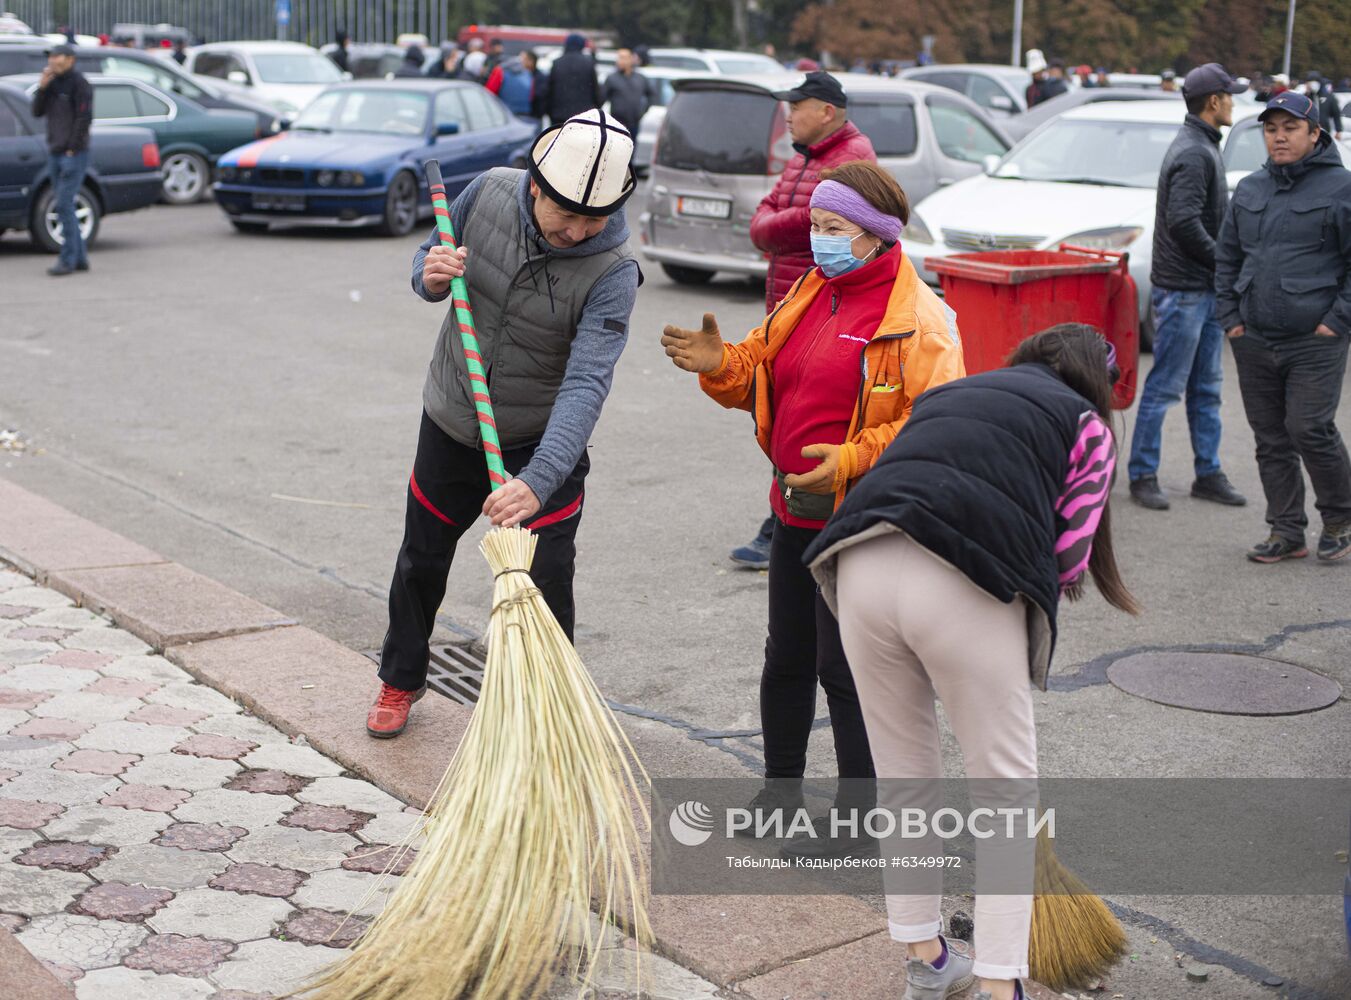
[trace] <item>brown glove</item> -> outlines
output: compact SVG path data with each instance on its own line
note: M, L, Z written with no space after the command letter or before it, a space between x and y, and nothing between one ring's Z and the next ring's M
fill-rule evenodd
M830 444L815 444L803 448L801 453L804 458L821 458L820 464L808 472L798 475L789 475L784 477L784 485L792 489L814 494L831 494L836 492L836 476L840 459L841 446Z
M705 313L703 319L702 329L690 330L670 325L665 326L661 342L667 356L672 358L676 366L686 371L698 373L712 373L723 366L724 345L713 313Z

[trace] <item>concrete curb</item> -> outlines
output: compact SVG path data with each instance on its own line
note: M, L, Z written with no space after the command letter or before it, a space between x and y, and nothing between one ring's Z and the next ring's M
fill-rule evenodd
M6 996L28 1000L74 1000L76 995L73 989L60 981L7 930L0 928L0 983L4 984Z
M294 738L302 736L311 746L403 801L424 809L468 725L472 710L441 697L424 697L400 740L372 740L361 725L376 685L369 659L255 601L0 478L0 556L85 607L103 613L208 686L213 687ZM888 940L882 915L855 899L832 896L656 896L650 905L657 952L749 1000L776 1000L791 996L847 996L854 1000L893 998L903 977L904 950ZM1058 995L1030 983L1029 1000L1042 1000ZM8 981L4 942L0 937L0 980Z

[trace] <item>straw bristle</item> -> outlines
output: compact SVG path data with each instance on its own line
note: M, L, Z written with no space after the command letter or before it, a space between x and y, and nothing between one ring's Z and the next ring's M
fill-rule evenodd
M646 909L646 875L637 817L645 828L651 823L635 771L648 781L625 735L527 573L537 538L522 528L489 531L481 547L496 578L483 689L470 724L427 812L424 845L385 908L349 954L301 994L313 1000L459 1000L513 1000L536 997L551 987L574 947L571 969L585 987L601 948L587 916L594 901L601 915L618 921L645 946L652 941Z
M1120 924L1105 903L1059 861L1044 830L1038 836L1035 889L1030 939L1029 970L1033 979L1057 991L1074 988L1086 988L1106 974L1127 950L1126 936Z

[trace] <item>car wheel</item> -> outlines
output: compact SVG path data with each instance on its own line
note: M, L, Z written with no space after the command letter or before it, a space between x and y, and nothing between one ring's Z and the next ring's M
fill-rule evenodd
M195 203L203 198L210 185L210 167L204 158L192 152L177 152L168 156L162 165L163 183L163 200L169 204L178 205Z
M231 224L238 232L248 234L256 234L268 232L268 223L248 222L231 219Z
M48 184L41 192L35 202L30 223L30 237L37 246L48 253L59 253L64 241L64 234L54 206L55 200L53 188ZM96 239L101 220L101 210L97 199L87 187L81 186L76 196L76 216L86 246L92 245Z
M662 269L666 275L679 285L704 285L712 280L716 272L670 264L661 264Z
M400 171L391 182L387 196L383 217L378 229L381 235L390 236L403 236L411 232L417 222L418 196L417 185L412 175L405 171Z

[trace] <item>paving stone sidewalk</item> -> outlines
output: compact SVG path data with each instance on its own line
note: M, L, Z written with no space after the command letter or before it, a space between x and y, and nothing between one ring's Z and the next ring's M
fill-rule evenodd
M140 640L0 562L0 924L83 1000L260 1000L291 990L337 957L381 907L398 878L381 878L393 848L415 829L420 813L242 709L156 654ZM644 1000L692 1000L717 996L713 985L667 960L643 955ZM612 930L593 996L607 1000L629 997L634 944ZM578 996L576 988L561 982L550 997ZM401 877L410 856L393 873Z

